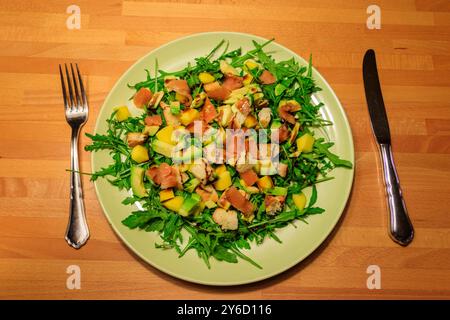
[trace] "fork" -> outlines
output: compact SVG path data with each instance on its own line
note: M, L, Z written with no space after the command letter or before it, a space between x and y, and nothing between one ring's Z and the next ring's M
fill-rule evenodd
M72 64L70 64L71 76L69 74L68 65L64 64L68 91L66 88L63 72L60 64L59 69L64 102L66 120L72 129L71 138L71 167L70 190L70 206L68 226L66 231L65 238L69 245L76 249L78 249L85 244L89 237L89 230L87 225L83 200L83 194L81 180L79 170L78 145L78 141L80 130L87 120L88 116L88 104L86 95L79 69L76 63L76 74Z

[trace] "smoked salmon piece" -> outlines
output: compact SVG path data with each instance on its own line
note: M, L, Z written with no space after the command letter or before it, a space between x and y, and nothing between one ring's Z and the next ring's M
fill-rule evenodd
M192 100L191 91L186 80L176 79L170 79L165 81L165 86L169 92L174 91L184 97L183 101L179 101L188 107L191 104Z
M160 185L161 189L166 189L174 187L180 188L180 183L178 175L178 171L176 168L172 167L166 163L161 163L159 167L154 166L147 170L147 175L155 184Z
M147 116L144 121L146 126L161 126L162 124L162 119L160 115L155 115L151 116Z
M290 134L289 130L285 124L283 124L279 129L278 133L279 135L279 143L283 143L285 141L289 138Z
M255 184L259 178L258 179L258 175L252 170L254 169L251 169L244 172L240 173L240 177L242 178L247 186L251 186Z
M251 109L251 105L250 102L248 98L244 98L240 100L236 103L236 108L245 116L246 116L250 113Z
M200 119L206 123L209 123L213 121L218 115L218 114L214 106L209 99L210 98L206 98L206 99L200 113Z
M242 87L243 87L243 78L241 77L229 74L227 74L226 76L225 74L225 79L222 84L222 88L223 87L231 91L238 89Z
M204 85L204 88L209 98L220 101L222 100L226 100L229 96L231 92L232 91L226 88L227 87L221 86L217 81L212 83Z
M139 108L143 108L148 105L153 95L152 91L150 89L146 88L143 87L137 91L133 98L133 101L136 107Z
M292 112L296 112L302 109L301 108L299 105L291 104L293 103L288 103L281 106L280 106L278 111L281 118L288 122L292 124L294 124L296 123L296 119L295 118L291 113Z
M274 75L270 72L266 70L264 70L260 76L259 79L263 85L264 84L267 85L272 84L276 82L276 79Z
M191 92L190 89L186 80L176 79L170 79L165 82L165 86L168 90L169 91L174 91L185 96L189 96Z
M213 187L209 186L206 186L202 187L197 187L195 191L202 199L203 202L211 201L216 202L219 200L218 194L217 193Z
M235 208L243 213L245 217L248 217L252 215L255 210L255 208L253 204L247 199L246 199L244 195L242 195L236 187L232 186L226 192L226 198L234 208Z
M278 212L282 211L284 204L285 200L285 196L276 196L266 195L264 203L265 203L265 209L268 215L273 215L277 213Z

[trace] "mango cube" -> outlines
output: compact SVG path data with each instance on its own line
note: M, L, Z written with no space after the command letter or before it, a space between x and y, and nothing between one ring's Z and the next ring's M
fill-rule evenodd
M166 190L161 190L159 195L160 197L160 201L163 202L170 199L174 198L174 193L172 189L164 189Z
M258 67L259 66L258 63L251 59L247 59L249 60L246 60L244 64L245 64L246 67L250 70L252 70Z
M298 210L303 210L306 204L306 196L302 193L298 194L294 194L292 197L294 203Z
M156 133L156 138L159 140L169 144L174 145L174 144L172 141L172 135L174 131L174 127L172 126L167 126L163 128Z
M266 176L262 177L256 182L258 186L261 190L265 190L270 189L273 187L273 182L270 176Z
M254 77L250 74L245 74L243 78L243 83L245 86L250 84L252 82Z
M177 196L173 198L162 203L163 206L172 211L177 212L179 211L182 205L184 200L182 196Z
M215 174L216 176L220 176L220 174L226 171L227 171L226 166L223 164L219 166L215 169Z
M131 114L127 106L121 106L116 109L117 111L115 115L117 120L117 121L121 122L127 120L131 115Z
M199 118L199 111L195 109L188 109L184 111L183 111L179 119L181 123L185 126L187 126Z
M131 158L138 163L140 163L145 162L149 160L149 157L147 148L141 145L137 145L132 149L131 154Z
M214 76L207 72L201 72L198 77L199 77L199 80L204 84L206 84L214 82L215 80Z
M299 152L308 153L312 152L314 143L315 140L313 136L308 133L304 134L304 135L297 139L296 144L297 142L297 148Z
M232 181L230 172L229 171L225 171L220 174L218 179L214 184L216 190L221 191L222 191L226 189L232 185Z
M252 115L248 115L244 121L244 126L247 128L254 128L257 124L257 119Z

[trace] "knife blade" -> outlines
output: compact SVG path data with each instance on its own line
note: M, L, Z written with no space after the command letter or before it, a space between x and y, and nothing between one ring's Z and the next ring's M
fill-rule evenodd
M389 236L396 242L404 246L408 245L412 240L414 236L414 230L406 208L396 168L394 163L391 145L391 139L389 125L379 80L375 54L374 50L370 49L365 54L363 61L363 75L366 98L373 132L378 144L383 167L383 176L385 184L389 214Z
M364 56L363 67L363 75L366 98L370 116L373 131L378 143L390 143L391 140L390 135L390 130L379 80L376 62L375 53L373 50L368 50Z

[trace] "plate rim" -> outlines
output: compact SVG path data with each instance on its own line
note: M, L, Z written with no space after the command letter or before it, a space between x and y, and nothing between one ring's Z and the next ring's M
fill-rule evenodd
M129 241L119 231L113 223L108 214L100 195L99 189L96 181L93 182L98 202L100 203L103 213L114 232L129 249L144 262L150 265L159 271L181 280L202 285L223 287L224 286L236 286L259 282L279 275L296 266L317 250L334 231L348 204L353 186L356 166L355 161L354 142L352 130L345 110L336 94L331 86L318 70L313 65L313 71L318 78L327 86L332 96L337 103L338 107L342 112L343 122L348 131L350 140L349 150L353 166L350 170L350 176L344 190L346 200L342 202L341 207L337 209L338 213L327 230L317 243L317 244L293 262L288 264L277 270L253 279L241 281L227 282L204 281L188 276L181 275L155 263L149 260L129 243ZM113 93L118 87L122 79L138 64L156 51L172 45L180 41L184 41L191 38L210 35L232 35L256 38L262 41L269 41L266 38L249 33L224 31L214 31L212 32L205 32L195 33L180 37L165 43L153 49L138 59L122 73L108 93L98 111L93 133L96 134L100 125L100 114ZM289 54L307 62L303 57L278 42L272 41L275 43ZM94 161L95 153L91 153L91 168L95 167Z

